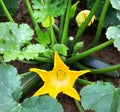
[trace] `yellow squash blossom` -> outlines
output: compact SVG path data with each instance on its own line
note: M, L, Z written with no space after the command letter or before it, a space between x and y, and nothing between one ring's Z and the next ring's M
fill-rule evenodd
M80 100L80 97L76 90L73 87L73 86L77 78L82 75L88 72L90 72L89 70L85 70L79 71L69 70L69 67L65 65L61 58L59 56L57 52L55 52L54 63L54 67L52 71L48 71L40 69L34 68L30 68L30 71L38 73L38 74L42 79L44 81L44 85L34 94L34 96L38 96L40 95L47 94L47 93L51 96L55 98L56 98L59 93L64 92L62 93L66 94L71 97L75 98L76 100Z
M44 5L45 4L43 0L41 0L41 4Z
M51 16L51 23L50 22L50 16L47 16L45 20L42 22L42 26L48 28L46 27L50 27L50 24L53 25L54 25L54 20L55 22L54 17Z
M79 12L77 16L76 17L76 21L78 26L80 27L84 22L88 16L90 12L90 10L84 10L80 12ZM88 24L89 27L94 21L95 19L95 17L94 15Z

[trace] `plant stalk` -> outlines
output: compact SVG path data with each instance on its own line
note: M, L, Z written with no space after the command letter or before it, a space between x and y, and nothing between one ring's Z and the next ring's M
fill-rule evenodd
M64 44L66 41L68 34L67 36L68 32L69 24L70 18L70 14L72 1L70 0L68 0L67 12L66 13L65 23L62 36L61 40L61 44Z
M95 69L91 69L80 64L81 63L76 62L75 64L77 68L82 69L89 69L90 70L92 74L102 74L108 72L109 72L120 69L120 64L115 65L111 65L110 67Z
M76 44L78 42L86 28L89 22L95 13L101 1L102 0L96 0L96 1L92 9L91 10L90 14L89 15L85 21L82 25L83 26L79 27L74 39L74 44Z
M62 37L62 34L64 26L65 15L66 13L65 14L61 16L60 20L60 24L59 29L60 29L59 32L58 38L59 36L58 41L59 42L60 42Z
M82 53L77 54L67 59L66 62L67 64L71 64L76 61L89 55L104 48L112 44L114 40L112 39L99 45L95 47L85 51Z
M80 102L74 99L75 104L78 110L78 112L84 112L84 111L81 105L80 106Z
M81 105L80 106L80 101L78 101L74 99L74 102L79 112L84 112L84 111ZM75 90L76 89L76 85L74 85Z
M42 63L43 62L47 62L45 63L49 62L47 63L53 63L53 60L49 58L39 57L35 58L34 60L38 61Z
M77 79L77 83L84 85L89 85L93 83L93 82L79 78Z
M55 43L55 37L52 24L52 17L50 16L49 15L50 19L50 31L51 43L51 47L52 49Z
M55 32L59 33L59 29L57 25L56 26L54 23L53 28L55 31Z
M91 48L97 45L98 42L100 38L102 30L102 28L105 18L107 10L108 9L110 0L105 0L104 6L100 17L97 29L96 34L94 39L90 45L89 48Z
M34 64L39 64L41 63L37 61L33 61L21 60L16 60L22 63L33 65Z
M25 0L26 6L29 12L31 18L34 26L35 28L36 33L38 37L43 36L43 33L38 24L33 16L33 11L30 3L29 0Z
M14 23L14 21L8 10L3 1L4 0L0 0L0 4L5 14L9 21Z

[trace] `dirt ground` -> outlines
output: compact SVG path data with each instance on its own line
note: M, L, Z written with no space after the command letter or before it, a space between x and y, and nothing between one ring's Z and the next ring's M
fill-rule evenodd
M120 52L117 51L113 46L113 45L110 46L96 53L92 54L93 55L100 58L101 59L110 63L113 65L120 63ZM19 8L16 13L13 17L15 21L16 22L20 24L21 23L28 23L33 29L33 25L25 6L24 1L22 1ZM61 94L59 96L58 94L58 99L63 106L64 110L64 112L78 112L78 110L77 110L75 105L73 99L65 95ZM96 25L94 25L88 28L87 29L81 39L83 42L84 40L84 45L85 47L89 45L91 41L94 37L96 29ZM29 66L24 64L24 65L21 63L17 63L17 64L13 62L12 64L18 68L19 73L22 73L28 71L28 69L31 67ZM74 36L76 32L77 28L77 26L73 19L70 24L69 32L69 36ZM81 2L77 11L79 12L81 10L86 9L86 3L82 1ZM100 42L101 43L107 40L105 37L105 30L103 30ZM118 78L114 78L113 81L114 84L118 84ZM4 17L0 19L1 22L7 21L8 20ZM96 76L91 76L93 81L97 79L100 79ZM87 112L91 112L89 111L84 111ZM23 68L24 66L24 70Z

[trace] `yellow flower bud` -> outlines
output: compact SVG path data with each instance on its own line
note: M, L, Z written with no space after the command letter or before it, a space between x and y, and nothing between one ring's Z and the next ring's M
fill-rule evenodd
M42 22L42 26L45 27L50 27L50 16L47 16L45 20ZM52 22L51 20L52 24L51 22L52 26L54 23L54 17L51 17Z
M41 0L41 4L44 5L45 4L43 0Z
M84 10L80 12L79 12L77 16L76 17L76 21L78 26L80 27L84 22L88 16L90 12L90 10ZM88 24L89 27L94 21L96 17L94 15Z

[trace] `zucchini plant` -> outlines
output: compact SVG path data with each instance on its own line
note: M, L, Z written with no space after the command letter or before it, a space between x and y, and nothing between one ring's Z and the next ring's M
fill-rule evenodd
M111 80L113 78L118 78L119 74L120 64L112 65L102 60L92 56L92 54L109 46L113 44L117 49L119 53L120 49L120 45L119 41L120 35L120 10L119 6L120 2L116 0L104 0L88 1L88 8L90 4L90 10L87 9L82 11L77 14L77 8L79 7L80 1L64 0L25 0L25 4L30 15L34 28L33 30L27 23L19 24L15 23L8 6L4 0L0 0L0 4L5 14L9 21L0 23L0 89L0 98L2 101L0 104L0 112L38 112L63 112L64 110L62 106L57 99L58 93L63 93L73 98L77 107L79 112L90 109L96 112L111 112L120 111L120 106L119 102L120 98L119 92L119 86L115 87ZM97 23L94 23L95 19L98 23L97 30L92 42L88 45L86 50L83 50L84 42L80 40L87 27L89 31L90 26ZM102 29L105 24L106 18L111 18L106 15L110 12L116 16L117 24L107 25L106 30L106 35L107 41L100 44L98 44L101 34ZM9 64L7 64L13 61L20 62L26 64L30 64L34 67L30 68L28 72L19 74L16 68ZM69 33L69 26L72 18L76 23L77 30L75 34L71 36ZM88 75L100 75L103 81L89 81ZM79 93L76 90L76 84L81 84L84 86ZM17 4L19 1L12 1L11 3ZM109 80L104 81L105 77L109 78ZM56 20L58 20L60 24L56 24ZM85 76L80 78L81 75L86 74ZM100 4L104 4L103 5L102 9ZM113 12L109 9L113 8ZM34 68L37 64L38 68ZM34 39L35 43L32 42ZM13 11L15 12L16 8Z

